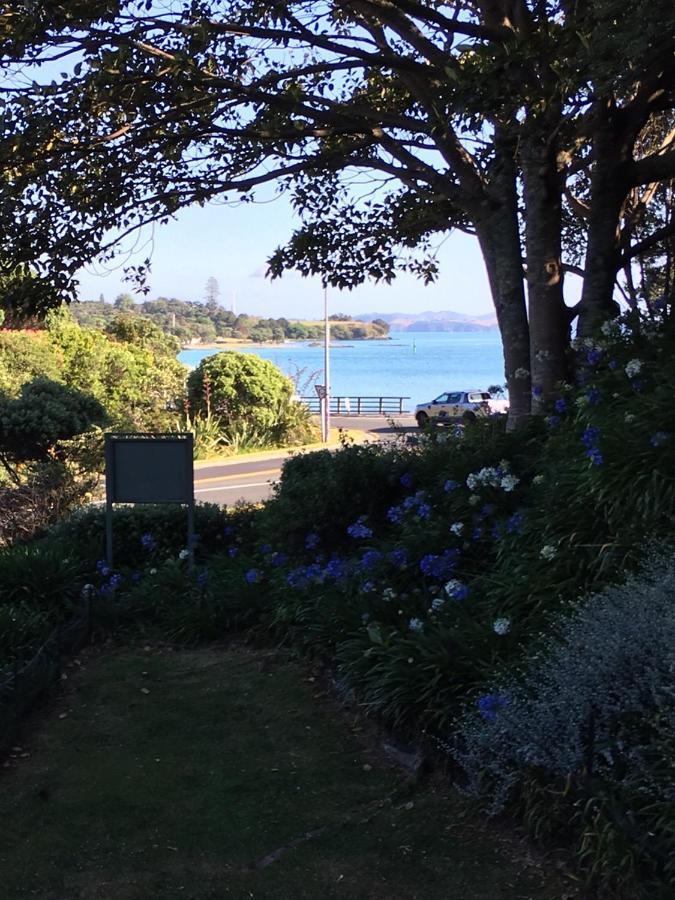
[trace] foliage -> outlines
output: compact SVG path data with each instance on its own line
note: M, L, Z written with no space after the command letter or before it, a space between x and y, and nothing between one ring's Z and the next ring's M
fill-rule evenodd
M23 603L33 606L44 611L67 610L78 595L80 587L78 583L82 573L75 554L68 557L64 556L62 545L38 542L30 545L20 545L0 550L0 606L18 606Z
M675 741L674 643L675 639L675 570L671 551L660 557L648 557L638 574L596 596L577 602L551 623L552 635L539 643L517 675L510 675L489 686L489 696L502 698L499 708L488 712L484 704L466 714L453 737L454 753L468 780L467 787L480 796L493 813L509 802L524 808L529 825L540 834L572 830L578 842L580 860L592 878L606 890L637 889L636 882L642 885L640 896L656 896L654 878L664 891L675 883L672 855L672 831L675 820L672 751Z
M107 419L103 406L95 398L58 382L42 378L38 378L22 386L18 398L0 398L0 458L8 468L33 460L40 460L57 454L57 445L81 434L96 424L103 425Z
M21 385L38 377L61 381L61 372L62 358L58 348L54 346L46 333L12 331L14 332L0 332L0 391L12 396L17 394Z
M188 376L187 389L191 412L206 415L214 413L226 427L243 423L265 435L279 424L279 404L290 400L293 390L292 382L274 365L253 355L227 351L205 358Z
M120 322L118 336L127 332L124 341L114 340L95 330L81 328L65 316L51 320L49 327L52 340L62 355L61 378L71 387L90 393L104 405L115 427L130 430L166 431L173 417L176 400L182 393L186 369L176 360L167 354L170 341L153 330L140 326L145 338L132 326L127 329L126 323ZM152 347L129 342L135 335L141 340L147 340Z
M292 340L323 340L325 325L321 322L296 321L281 317L276 319L244 314L237 315L217 304L205 304L177 299L158 298L137 304L125 305L124 328L145 328L150 325L158 327L166 336L171 336L180 342L198 341L205 342L230 338L260 342ZM87 301L71 304L70 311L74 319L82 326L110 330L119 319L119 306L101 301ZM331 331L332 340L347 340L381 338L389 333L389 325L381 319L371 323L355 322L346 316Z
M0 508L2 512L0 519L0 548L16 543L28 541L41 535L60 520L91 499L91 492L95 485L90 479L74 473L70 467L52 462L33 469L29 476L19 485L0 484Z
M185 508L177 505L159 505L145 504L132 507L116 506L113 511L114 555L129 569L136 569L157 561L175 557L187 546L187 516ZM93 568L96 561L105 555L105 511L96 505L79 509L51 530L48 541L56 546L72 547L72 554ZM223 531L233 514L213 504L199 504L195 508L195 527L196 541L194 549L198 559L214 553L224 545ZM141 539L147 534L152 535L153 545L151 550L145 547Z
M0 156L8 200L2 211L4 250L12 265L29 263L63 295L73 295L77 270L97 255L107 260L144 224L167 222L181 208L237 194L246 201L274 180L301 216L301 226L269 261L272 276L292 267L345 288L369 278L388 282L403 268L429 280L436 275L435 243L455 227L478 236L503 339L512 417L517 422L554 395L556 382L569 376L569 322L578 315L583 337L615 314L614 287L620 277L632 301L659 283L649 274L636 289L633 259L646 258L650 268L672 273L672 196L667 184L675 172L671 128L675 98L672 59L673 8L669 0L641 0L626 10L623 0L538 4L517 0L405 3L363 2L270 4L259 0L174 3L158 23L152 8L127 0L111 7L94 4L72 16L53 3L48 24L28 3L2 12L3 65L12 88L5 97ZM564 301L564 273L569 266L584 280L580 304L570 311ZM239 321L238 330L262 341L272 332L259 323ZM143 285L150 264L147 259L132 267L131 278ZM63 71L55 78L51 63L56 51ZM36 78L23 78L26 57ZM527 260L527 297L523 280L523 260Z

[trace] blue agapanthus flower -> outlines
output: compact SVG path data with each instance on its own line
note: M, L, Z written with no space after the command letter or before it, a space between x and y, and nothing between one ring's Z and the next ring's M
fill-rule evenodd
M532 395L537 398L542 396L543 390L541 386L537 385L533 385L532 388Z
M238 548L233 546L228 549L228 555L233 558L237 556L239 552Z
M650 437L650 443L653 447L657 447L661 446L666 443L669 437L668 433L663 431L659 431Z
M602 352L600 349L592 348L587 351L586 355L586 359L589 365L593 366L597 366L602 358Z
M591 405L598 405L601 401L602 397L601 393L597 388L591 387L586 393L586 398L590 406Z
M288 560L288 556L284 553L280 551L272 553L269 560L271 565L276 568L280 567L286 564Z
M393 524L400 524L403 518L403 509L399 506L392 506L387 512L387 520Z
M97 560L96 569L99 574L104 577L110 574L110 569L108 565L106 560Z
M204 570L199 572L196 578L196 583L197 581L198 586L203 587L207 584L209 576L208 570Z
M586 455L590 459L592 464L598 466L603 464L604 460L601 451L597 447L593 447L588 450Z
M382 553L376 550L367 550L362 556L360 562L360 567L365 570L373 569L382 559Z
M434 579L443 580L450 577L456 566L459 554L455 548L448 548L440 554L427 554L419 561L419 567L423 574Z
M556 413L560 414L564 413L567 409L567 400L561 397L556 400L554 404L554 408Z
M252 568L245 573L245 579L248 584L254 584L259 582L262 578L262 574L259 569Z
M349 572L349 566L344 560L336 556L334 556L329 560L324 569L324 577L337 581L345 577Z
M547 416L546 423L549 428L554 428L560 425L561 420L559 415L555 415Z
M401 485L406 488L410 488L413 484L413 478L410 473L406 472L401 476L399 480Z
M397 548L389 552L388 557L391 562L398 568L402 568L406 566L408 562L408 554L406 548Z
M351 537L357 539L363 539L371 537L373 533L371 528L370 528L365 524L366 520L366 516L362 516L357 519L357 521L347 527L347 534Z
M447 479L444 484L444 492L449 493L455 490L459 487L459 483L452 479Z
M154 536L150 533L145 533L140 537L140 542L142 546L145 550L151 551L155 550L157 545Z
M506 528L508 533L513 534L520 534L522 531L522 527L524 518L523 513L518 511L513 514L507 521Z
M588 426L582 435L581 440L586 447L591 448L595 446L600 437L600 429L596 426Z
M494 720L501 709L509 705L509 700L507 696L495 694L488 694L480 697L477 701L477 705L480 715L487 720Z
M313 550L317 548L320 542L319 534L314 533L310 533L306 535L304 545L306 550Z

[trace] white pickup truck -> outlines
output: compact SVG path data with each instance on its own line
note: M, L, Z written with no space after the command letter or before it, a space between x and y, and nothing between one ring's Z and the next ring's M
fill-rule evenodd
M415 417L419 428L425 428L431 421L435 424L450 424L459 420L468 421L474 421L477 417L498 414L504 414L508 411L509 405L508 400L496 399L488 392L476 390L443 393L432 401L417 405L415 409Z

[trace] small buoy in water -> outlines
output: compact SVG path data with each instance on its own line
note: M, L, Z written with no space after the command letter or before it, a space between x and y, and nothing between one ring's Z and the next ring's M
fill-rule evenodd
M416 353L416 345L415 340L413 340L412 347L413 354L414 353Z

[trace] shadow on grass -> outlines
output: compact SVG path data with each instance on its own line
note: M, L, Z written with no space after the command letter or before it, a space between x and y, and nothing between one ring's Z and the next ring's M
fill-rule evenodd
M178 651L158 646L84 655L81 666L72 666L62 694L33 717L0 778L0 896L7 899L37 897L46 900L142 900L228 898L387 900L552 900L576 896L570 883L529 854L523 843L477 821L453 792L426 787L407 788L401 775L359 737L359 724L348 719L301 668L276 655L237 647Z

